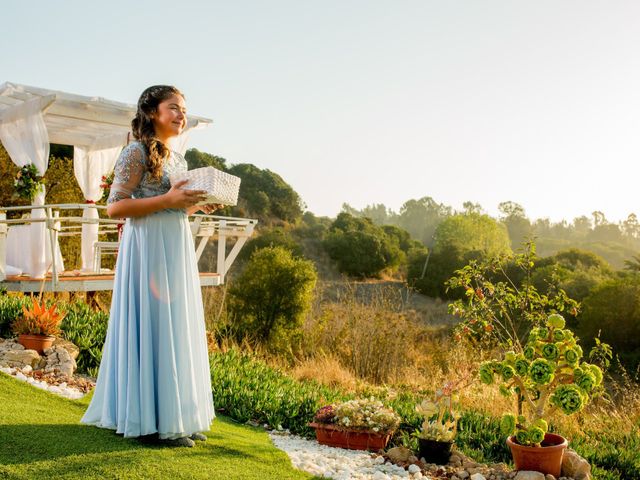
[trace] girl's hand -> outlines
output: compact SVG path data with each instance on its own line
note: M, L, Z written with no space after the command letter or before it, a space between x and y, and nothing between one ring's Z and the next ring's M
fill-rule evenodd
M206 198L206 191L200 190L191 190L181 189L180 187L188 183L189 180L182 180L173 185L169 191L163 195L164 197L166 208L185 209L193 206Z
M211 214L215 212L217 210L224 208L224 205L220 204L206 204L200 206L200 209L203 213L207 214Z

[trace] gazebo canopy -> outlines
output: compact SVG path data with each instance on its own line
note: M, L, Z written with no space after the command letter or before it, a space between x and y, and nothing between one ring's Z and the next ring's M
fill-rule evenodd
M6 82L0 86L0 140L14 163L21 168L32 163L41 175L46 174L49 158L49 144L53 143L73 146L74 173L88 206L102 198L101 176L112 170L121 150L130 140L130 126L137 110L136 106L97 97L90 97ZM29 245L31 256L24 271L35 277L42 276L47 270L44 224L33 223L23 236L23 245ZM85 270L90 270L98 236L98 217L97 209L87 206L82 216L88 220L82 227L82 263ZM189 130L205 127L212 123L210 119L188 115L186 127L181 135L172 139L171 148L181 154L185 153ZM33 201L34 206L44 206L45 192L44 187L39 189ZM44 212L39 208L32 211L32 218L43 218Z
M89 97L53 90L5 82L0 87L0 123L11 121L20 116L26 102L37 102L41 108L50 143L78 146L96 150L111 148L126 145L131 123L136 111L136 106L99 97ZM185 133L189 130L203 128L212 123L212 119L188 115Z

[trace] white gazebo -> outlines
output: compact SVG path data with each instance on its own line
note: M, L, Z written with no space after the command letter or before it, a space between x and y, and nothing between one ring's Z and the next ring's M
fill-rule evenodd
M6 82L0 86L0 140L14 163L20 167L33 163L43 176L48 166L50 143L74 146L74 173L87 202L83 205L66 206L66 208L79 208L83 210L82 219L76 219L81 224L82 246L82 271L95 271L96 248L100 226L119 221L100 219L95 202L102 197L101 177L111 171L121 150L131 139L131 121L135 115L136 106L97 97L91 97ZM43 189L35 198L28 223L6 220L6 212L12 207L0 207L0 282L7 278L7 224L18 223L22 229L20 241L22 272L35 279L45 277L51 266L56 282L57 272L63 270L62 260L56 250L56 232L60 232L60 218L54 215L53 207L65 208L65 206L44 206L45 193ZM215 229L222 233L220 221L227 231L231 224L236 225L226 234L239 237L225 264L225 253L218 244L218 265L222 254L222 277L239 249L253 230L254 220L207 216L196 216L197 226L193 235L206 231L210 233L203 240L217 235ZM189 131L209 126L213 120L188 114L186 128L182 135L174 139L173 150L185 154ZM198 248L201 255L204 246ZM207 221L214 222L207 227Z

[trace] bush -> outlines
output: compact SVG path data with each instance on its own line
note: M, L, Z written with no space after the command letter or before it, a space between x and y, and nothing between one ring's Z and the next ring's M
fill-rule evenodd
M601 341L608 343L620 357L627 367L634 369L640 364L640 324L640 275L632 274L626 277L605 282L595 288L582 304L583 312L580 316L578 329L582 338L589 342L599 335Z
M258 236L251 238L242 249L238 256L238 260L246 260L250 258L255 251L267 247L281 247L289 251L293 256L298 257L302 256L302 248L292 237L287 231L280 227L276 227L261 232Z
M0 296L0 337L5 338L13 336L11 328L12 322L17 318L22 315L22 307L31 305L30 297L26 297L21 295L12 295L4 294Z
M311 306L312 294L318 276L312 262L292 256L291 252L281 247L267 247L254 252L244 270L229 291L229 311L234 322L237 338L246 338L255 343L264 343L277 349L281 347L288 349L291 338L299 331L306 313Z
M398 238L394 235L388 235L383 228L374 225L369 218L357 218L347 213L341 213L333 223L329 233L325 236L324 245L325 249L331 258L336 261L341 272L356 277L378 277L383 270L398 267L403 257Z
M105 312L92 310L86 303L79 301L74 303L64 304L60 308L67 313L60 326L63 332L62 336L76 345L81 352L76 360L79 372L96 377L102 356L102 351L105 340L109 318L109 314Z

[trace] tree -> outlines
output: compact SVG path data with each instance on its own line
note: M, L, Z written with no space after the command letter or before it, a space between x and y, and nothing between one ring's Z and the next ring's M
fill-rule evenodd
M210 166L223 171L227 170L226 160L221 157L204 152L202 152L195 148L192 148L187 150L184 157L187 162L189 170L197 168L206 167Z
M477 251L489 256L493 256L503 253L510 253L511 251L509 235L505 226L499 223L486 214L472 213L468 214L457 214L449 217L442 221L438 227L435 236L434 253L439 252L454 246L461 252Z
M628 367L635 369L640 361L640 276L636 274L629 274L621 278L609 280L596 287L582 303L583 312L579 318L579 330L581 337L589 342L593 342L595 338L599 336L600 340L611 345L614 351L619 354Z
M512 249L516 248L532 236L532 228L529 219L526 217L524 208L515 202L507 201L499 204L498 208L502 215L500 219L501 221L507 228L511 242Z
M413 199L406 202L401 207L397 221L397 225L410 233L412 237L429 246L433 244L433 236L437 227L443 219L452 214L452 208L438 203L432 197L423 197L417 200Z
M398 238L388 235L383 228L376 226L369 218L358 218L344 212L339 214L325 238L323 243L326 251L333 260L337 262L339 271L357 277L377 277L384 269L392 269L399 266L403 256L399 244Z
M540 291L546 291L550 288L561 289L565 291L568 296L578 301L582 301L596 286L612 277L613 273L607 262L599 256L591 252L574 248L559 252L555 255L543 258L538 261L532 274L532 284Z
M485 214L471 213L453 215L445 219L438 225L435 235L435 243L430 255L425 274L422 278L426 254L413 256L408 269L409 284L425 295L451 299L460 297L464 292L460 291L447 291L445 281L451 277L455 271L467 264L470 260L511 253L510 242L506 227Z
M284 248L291 253L294 257L298 257L302 256L302 248L292 237L286 230L280 227L260 231L259 235L255 236L249 240L240 252L238 256L238 260L245 260L250 258L255 251L263 248L276 246Z
M302 217L303 204L298 193L277 174L267 169L263 170L251 164L238 164L229 168L228 172L241 178L241 182L238 206L235 210L236 214L247 216L257 216L262 224L271 224L278 220L290 223L295 223Z
M255 251L244 270L229 290L229 310L233 319L237 338L246 338L256 343L262 343L272 346L285 344L300 330L305 315L310 308L314 289L317 279L317 274L312 262L294 256L284 248L277 246L263 248Z

